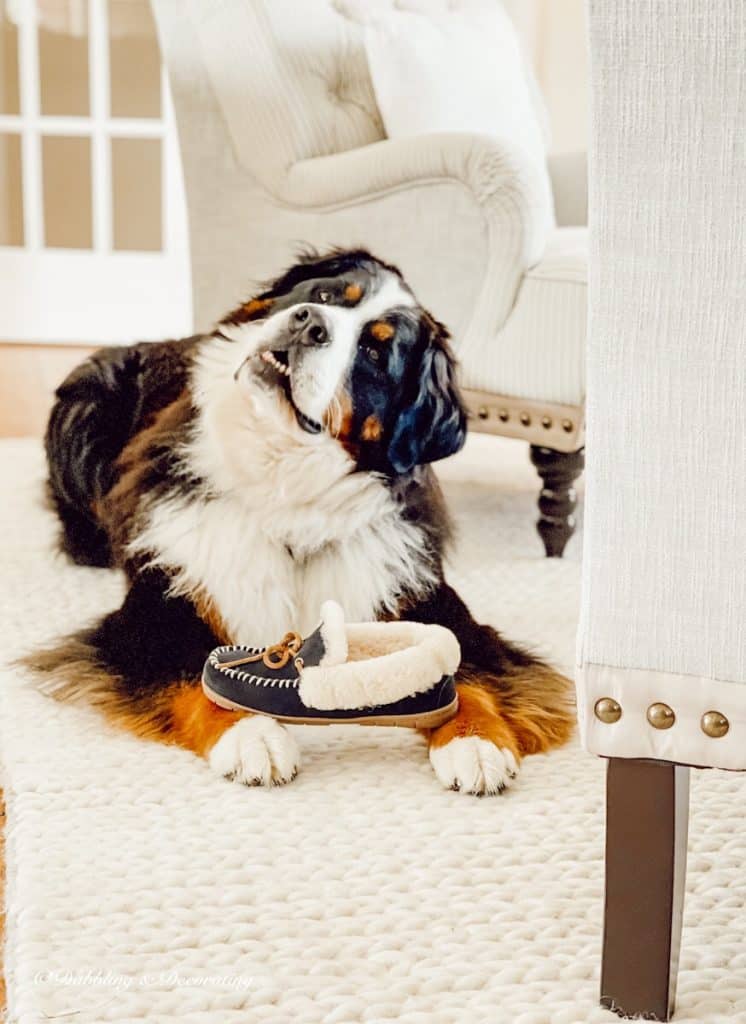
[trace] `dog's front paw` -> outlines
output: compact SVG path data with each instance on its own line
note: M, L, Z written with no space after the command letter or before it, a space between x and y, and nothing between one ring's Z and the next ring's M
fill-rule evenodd
M510 749L498 746L490 741L477 736L454 737L441 746L431 745L429 752L430 761L437 777L444 787L475 795L500 793L513 782L519 771L518 761Z
M208 760L212 769L220 775L247 785L280 785L291 781L297 773L300 762L300 754L297 744L287 729L271 718L259 716L252 716L241 719L224 733L209 753Z

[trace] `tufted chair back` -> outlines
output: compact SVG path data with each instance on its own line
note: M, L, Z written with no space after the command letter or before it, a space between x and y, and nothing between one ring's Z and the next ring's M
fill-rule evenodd
M552 218L545 167L498 139L465 131L386 139L368 71L363 24L370 0L151 0L174 99L188 206L195 326L206 330L223 311L294 260L301 246L366 246L399 266L425 304L436 310L457 337L491 338L510 312L523 274L541 255ZM496 0L417 0L418 5L454 7L464 20Z
M302 17L297 0L247 0L242 4L188 0L189 17L194 27L206 73L229 134L236 159L261 182L271 188L273 176L299 160L328 155L360 147L385 138L368 70L361 25L344 15L331 0L302 0Z

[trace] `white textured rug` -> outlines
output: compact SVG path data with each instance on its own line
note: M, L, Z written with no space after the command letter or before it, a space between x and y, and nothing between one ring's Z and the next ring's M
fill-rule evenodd
M17 673L3 673L0 734L7 805L7 975L10 1021L34 1024L51 1019L86 1024L138 1020L208 1024L301 1024L399 1021L410 1024L589 1024L617 1019L596 1006L602 902L603 764L574 747L528 760L514 789L502 797L479 799L441 790L428 764L422 740L402 730L298 729L304 759L300 776L288 787L267 791L221 782L191 755L114 733L86 711L56 706L29 691ZM572 662L579 583L578 539L563 562L544 560L533 527L536 482L521 445L474 436L466 452L442 468L461 529L460 552L450 575L478 612L517 639L531 641L568 668ZM746 1021L746 933L743 811L746 783L742 776L700 772L694 777L689 886L677 1019L683 1024ZM8 652L82 623L117 602L122 586L114 573L70 567L52 553L53 522L41 505L42 464L38 445L7 441L0 448L4 498L0 511L2 646Z

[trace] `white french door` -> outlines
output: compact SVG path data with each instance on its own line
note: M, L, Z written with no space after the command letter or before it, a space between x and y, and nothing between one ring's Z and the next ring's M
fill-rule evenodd
M5 153L5 179L15 184L6 195L7 215L16 228L0 236L0 339L8 341L102 343L157 338L187 333L192 323L185 203L176 132L167 79L162 69L158 109L147 116L127 116L112 107L112 39L109 19L115 3L131 5L123 14L131 19L135 11L151 18L142 0L10 0L4 6L6 33L0 59L4 58L5 104L0 93L0 164ZM82 83L82 113L60 111L59 84L65 74L65 51L51 50L63 36L66 25L48 25L52 16L65 18L80 35L68 73ZM138 67L120 67L118 89L126 98L129 87L120 83L130 73L134 93L138 87ZM55 79L50 79L45 66L49 52L56 53ZM138 216L145 210L155 211L137 228ZM70 219L74 199L81 212ZM147 187L159 194L146 196Z

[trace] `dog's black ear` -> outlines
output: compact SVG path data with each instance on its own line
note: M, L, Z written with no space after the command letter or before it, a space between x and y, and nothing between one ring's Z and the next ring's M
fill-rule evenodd
M466 436L466 413L456 380L456 363L448 345L448 334L443 326L426 316L422 329L429 336L413 388L406 394L392 433L388 449L388 461L397 473L406 473L415 466L436 461L455 453L463 446Z

